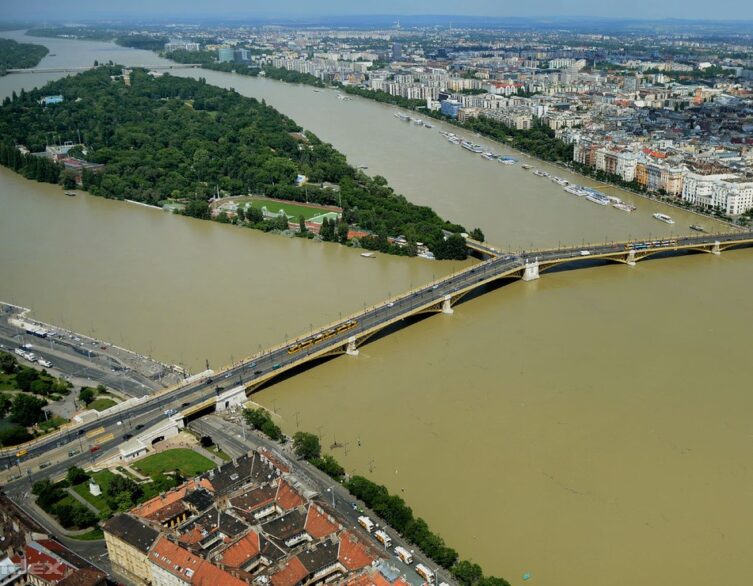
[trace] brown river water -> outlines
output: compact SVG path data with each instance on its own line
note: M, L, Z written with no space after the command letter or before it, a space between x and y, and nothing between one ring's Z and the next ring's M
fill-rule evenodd
M752 460L753 452L752 394L746 364L753 338L753 251L734 251L718 256L700 255L545 274L537 281L511 283L458 305L453 316L433 316L363 347L358 358L340 357L262 391L254 399L276 412L288 433L302 428L319 433L350 472L365 474L399 494L463 555L517 585L526 571L531 583L562 586L656 584L749 585L753 566ZM33 308L33 315L196 370L218 366L461 267L463 263L445 263L387 257L362 259L358 251L184 218L141 206L80 195L69 199L57 187L31 182L0 168L0 299ZM625 194L619 196L639 206L632 214L592 204L527 171L482 159L448 143L434 130L403 123L392 116L393 108L361 99L338 101L335 92L213 72L185 70L175 74L196 76L265 100L345 153L351 162L383 176L411 201L431 205L442 215L470 227L481 226L490 242L512 249L686 233L691 222L724 229L709 220ZM134 65L164 62L155 55L94 42L28 39L48 45L53 53L39 67L90 65L96 58ZM46 82L59 74L16 74L0 78L0 97ZM674 217L672 227L650 217L658 209ZM499 153L503 147L472 137ZM536 164L567 179L567 172ZM21 32L1 34L21 40Z

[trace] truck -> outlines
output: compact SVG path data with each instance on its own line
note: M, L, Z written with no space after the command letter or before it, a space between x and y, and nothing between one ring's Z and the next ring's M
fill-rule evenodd
M374 529L375 525L373 521L369 517L365 516L358 517L358 522L367 532L371 533Z
M425 566L420 563L415 566L416 572L422 577L430 584L434 584L434 573Z
M44 366L42 367L48 368L52 367L52 363L45 359L41 358L40 357L37 361L39 365Z
M395 553L400 560L409 565L413 563L413 557L410 551L405 548L401 546L397 546L393 549Z
M387 548L391 547L392 543L391 537L383 530L378 530L374 532L375 538Z

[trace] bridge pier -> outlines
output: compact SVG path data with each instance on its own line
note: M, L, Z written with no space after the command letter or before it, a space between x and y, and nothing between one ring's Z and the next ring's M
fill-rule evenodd
M635 266L636 263L635 250L631 249L628 253L626 262L628 266Z
M539 279L539 264L538 259L532 263L526 262L525 267L524 273L522 279L524 281L529 281Z
M715 241L712 248L711 248L710 252L715 255L719 255L721 254L720 241Z
M442 308L441 310L443 314L450 315L454 313L454 311L451 306L451 297L450 295L446 295L443 300L442 303Z
M346 350L346 354L350 356L358 356L359 352L357 348L356 341L356 336L352 336L347 340Z

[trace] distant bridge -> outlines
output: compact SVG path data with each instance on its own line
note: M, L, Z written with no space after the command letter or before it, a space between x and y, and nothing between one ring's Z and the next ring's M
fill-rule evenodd
M93 68L93 66L88 66L84 67L72 67L50 68L11 69L7 69L7 73L56 73L60 72L67 73L86 71ZM201 68L201 64L172 64L170 65L142 65L124 66L124 68L131 69L166 70L175 69Z

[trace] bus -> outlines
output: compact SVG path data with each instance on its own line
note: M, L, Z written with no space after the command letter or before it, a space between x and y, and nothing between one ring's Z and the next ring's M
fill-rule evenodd
M434 582L434 574L427 567L420 563L415 566L416 572L422 577L430 584Z
M413 557L410 551L405 548L401 546L397 546L393 549L395 553L400 560L409 565L413 563Z

